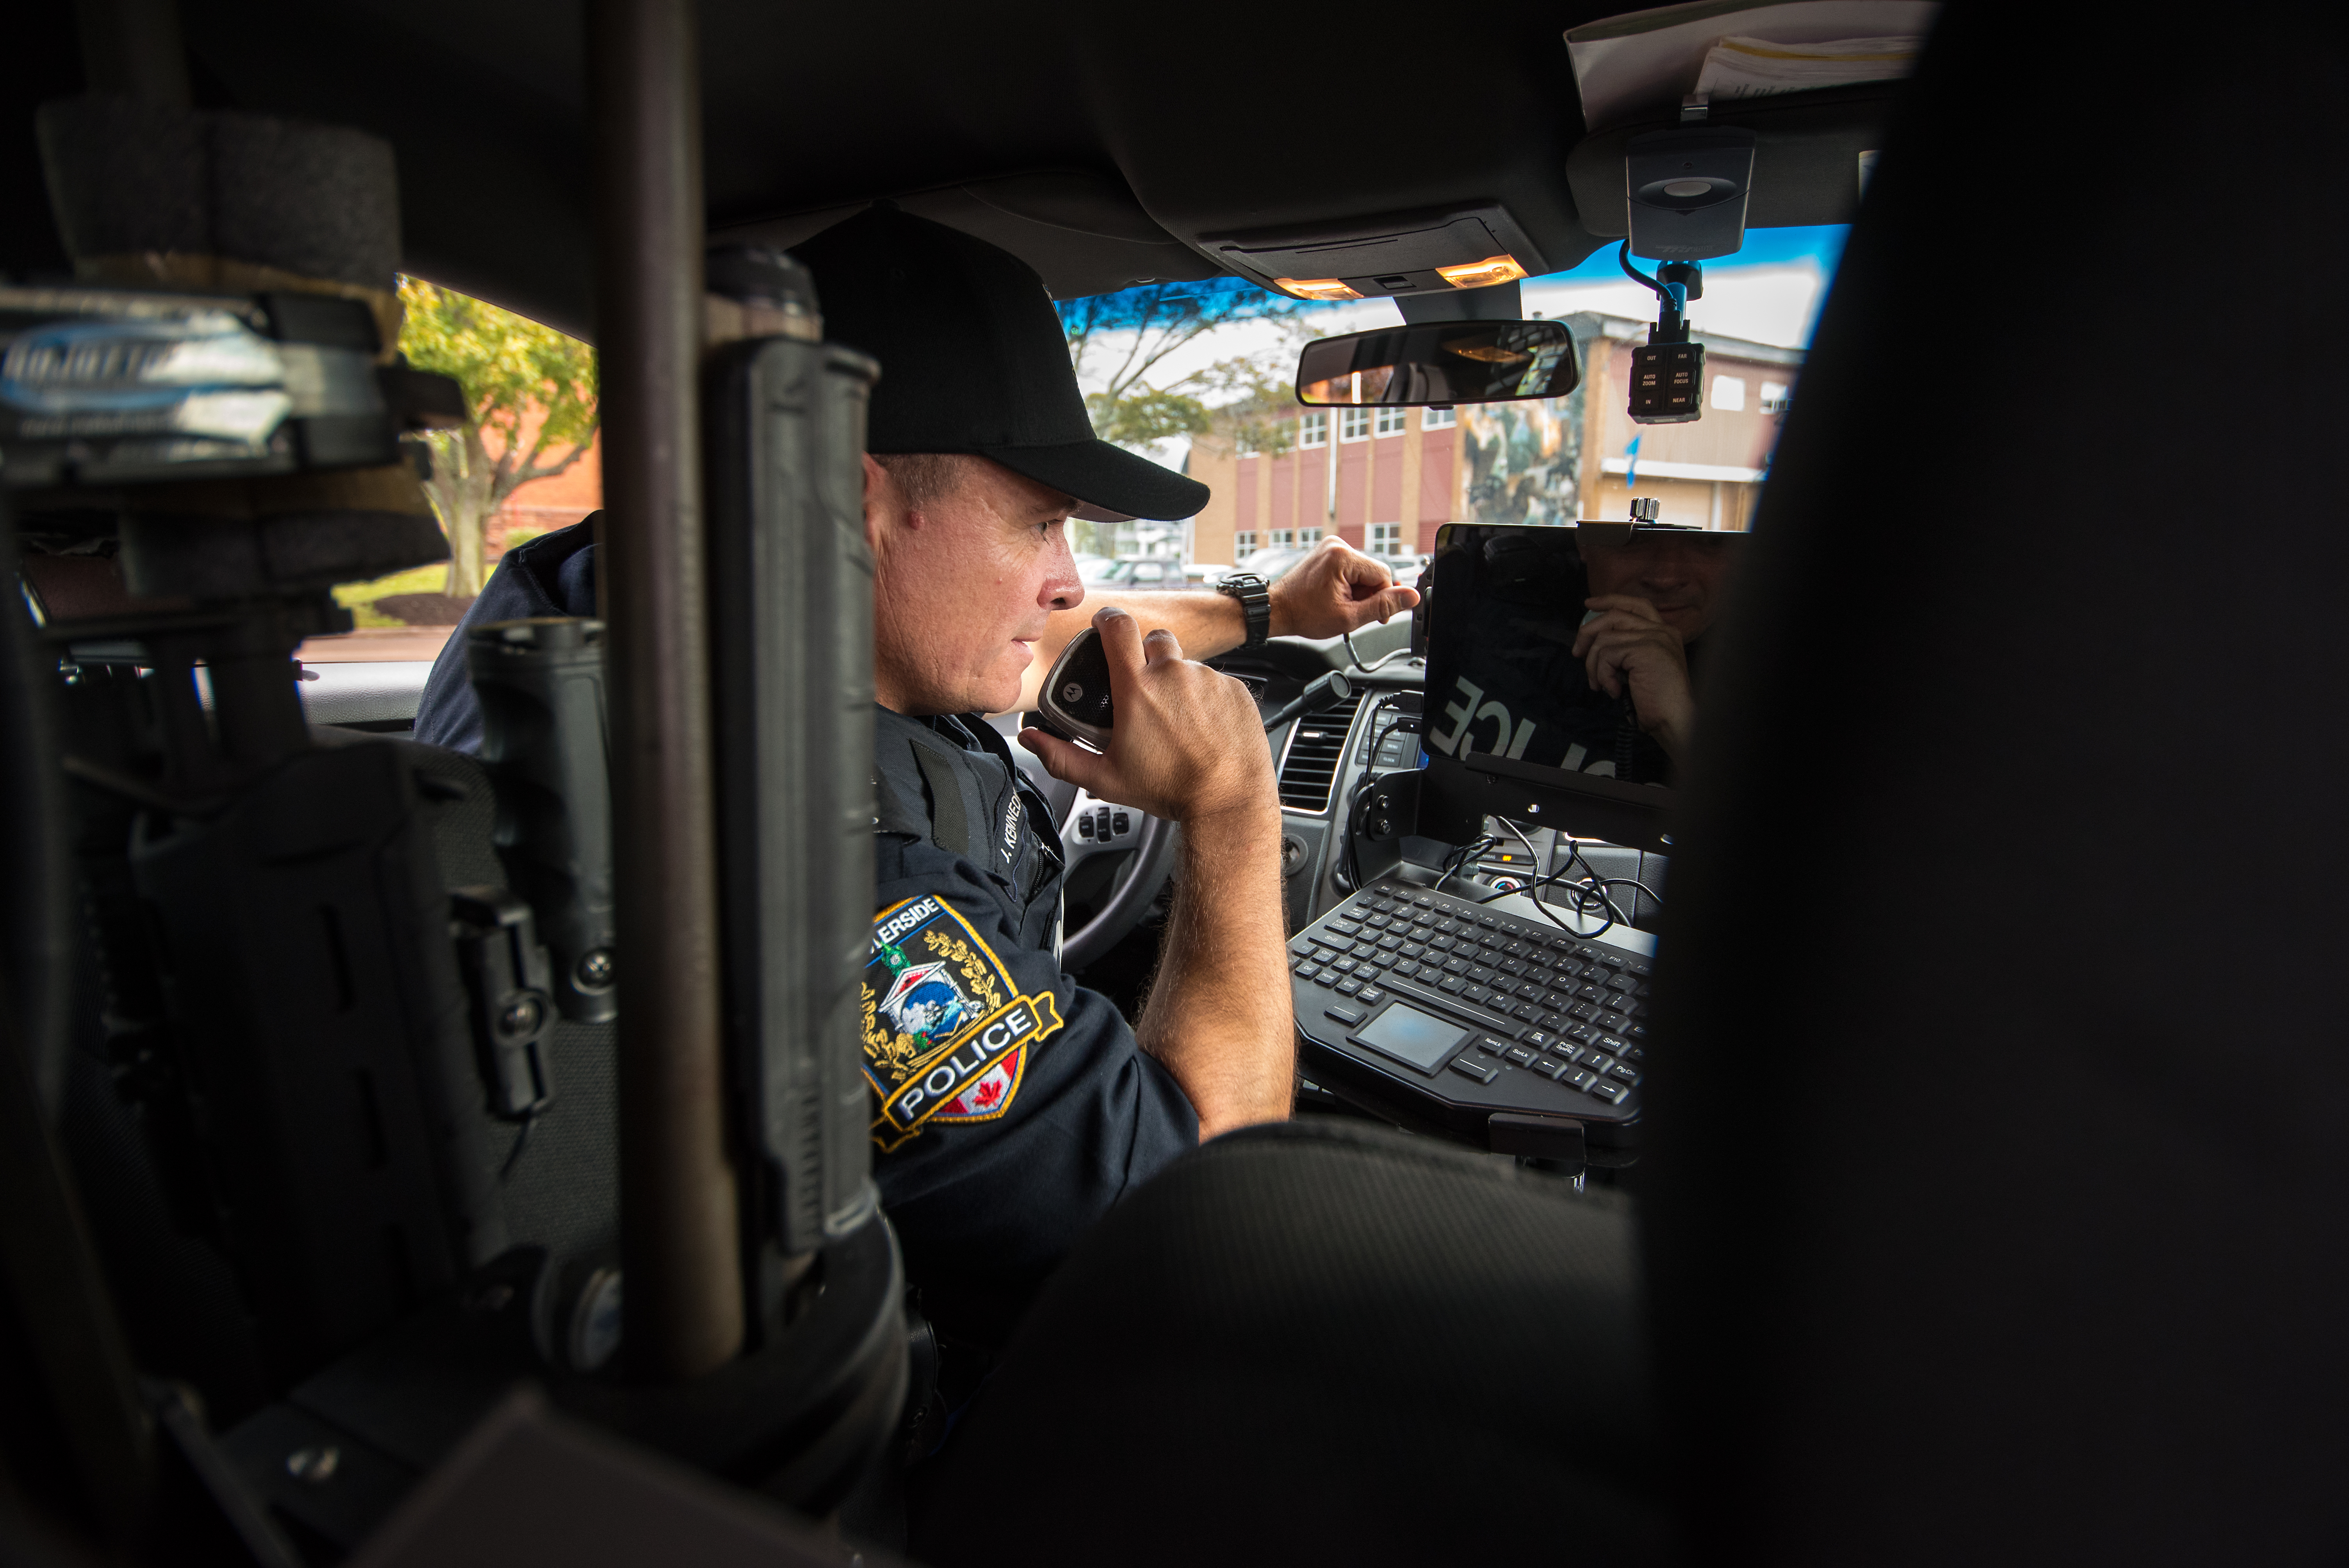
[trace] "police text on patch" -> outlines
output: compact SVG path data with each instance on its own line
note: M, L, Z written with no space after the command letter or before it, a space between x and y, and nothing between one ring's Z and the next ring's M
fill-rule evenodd
M884 1115L898 1130L910 1132L1022 1046L1061 1028L1055 998L1050 994L1017 997L978 1023L951 1049L936 1057L908 1077L883 1103Z

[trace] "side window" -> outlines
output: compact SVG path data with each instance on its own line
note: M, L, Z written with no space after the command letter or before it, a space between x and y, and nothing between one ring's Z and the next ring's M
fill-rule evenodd
M1746 407L1746 383L1744 378L1722 375L1713 377L1709 402L1711 408L1723 411L1741 411Z
M1369 435L1371 410L1365 407L1350 407L1340 409L1340 442L1353 442L1367 439Z
M580 522L603 505L595 352L588 346L500 307L412 276L402 276L398 284L404 322L398 346L413 367L453 377L462 391L466 425L426 432L420 441L439 458L423 490L448 541L447 561L333 588L334 600L353 617L356 631L314 639L301 654L306 662L430 662L441 652L455 625L493 574L503 553L539 535Z
M1302 448L1317 448L1326 446L1328 438L1328 416L1326 411L1316 410L1303 414L1299 420L1299 445Z
M1451 407L1439 408L1431 407L1423 410L1422 428L1429 430L1454 428L1456 424L1456 408Z
M1407 409L1401 407L1381 407L1376 410L1373 424L1374 433L1378 438L1402 434L1407 426Z

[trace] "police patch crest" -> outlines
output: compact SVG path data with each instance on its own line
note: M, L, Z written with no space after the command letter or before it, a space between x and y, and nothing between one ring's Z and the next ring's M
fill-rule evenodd
M1006 1112L1019 1090L1029 1047L1063 1026L1051 992L1021 996L1000 962L973 927L942 900L928 895L895 904L876 916L861 995L866 1074L879 1098L880 1110L872 1129L883 1151L895 1148L934 1120L947 1125L996 1119Z

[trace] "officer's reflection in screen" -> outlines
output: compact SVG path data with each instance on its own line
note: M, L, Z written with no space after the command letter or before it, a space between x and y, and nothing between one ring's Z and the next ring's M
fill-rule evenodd
M1429 749L1457 758L1475 752L1635 782L1670 784L1686 753L1695 717L1701 640L1716 615L1737 534L1608 524L1568 529L1454 529L1454 545L1433 562L1431 611L1437 636L1457 657L1435 656L1443 691L1430 691Z

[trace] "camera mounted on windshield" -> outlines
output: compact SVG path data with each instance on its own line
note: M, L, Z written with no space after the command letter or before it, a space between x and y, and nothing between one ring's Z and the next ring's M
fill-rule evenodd
M1645 345L1634 350L1628 413L1640 425L1690 422L1702 418L1704 346L1692 341L1686 319L1688 303L1702 297L1701 260L1734 254L1743 246L1756 138L1752 129L1702 125L1710 108L1703 98L1692 97L1682 107L1683 127L1633 137L1625 149L1627 238L1619 252L1618 262L1626 274L1658 293L1661 315ZM1653 277L1638 271L1630 262L1633 254L1661 263Z
M1652 277L1637 270L1630 263L1631 242L1626 241L1619 252L1619 263L1628 275L1658 293L1661 312L1646 345L1634 348L1628 415L1635 424L1688 423L1702 418L1704 346L1692 341L1686 316L1687 304L1702 296L1702 268L1695 262L1671 262L1661 264Z

